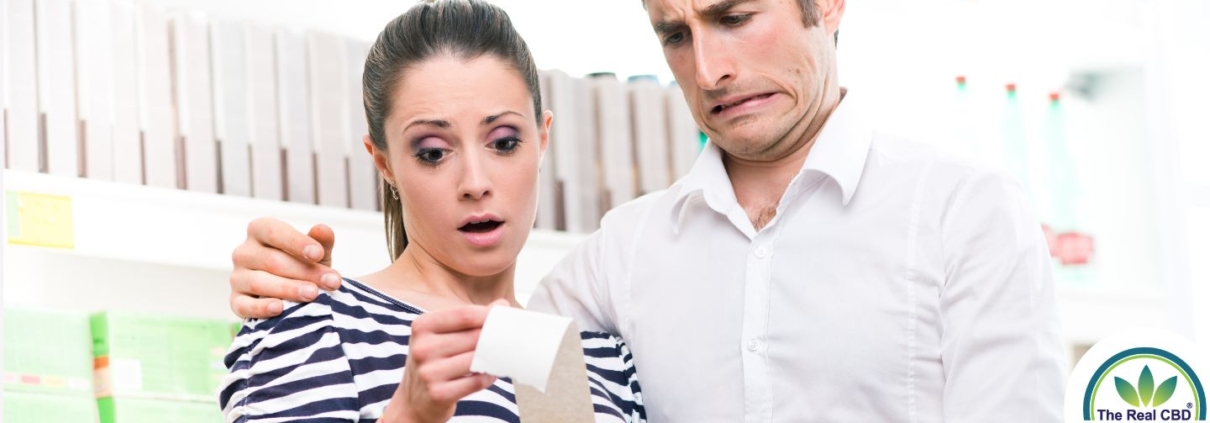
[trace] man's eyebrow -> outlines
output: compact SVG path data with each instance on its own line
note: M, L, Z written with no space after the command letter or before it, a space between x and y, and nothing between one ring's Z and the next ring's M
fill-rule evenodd
M756 1L754 0L725 0L709 6L699 12L699 16L707 18L714 18L725 14L731 9L740 5Z
M744 4L756 1L757 0L724 0L706 7L696 14L708 20L713 20L729 12L731 9ZM658 34L663 35L673 33L684 29L687 25L682 19L673 19L671 20L662 20L656 23L653 27Z
M683 20L676 19L678 20L661 20L654 25L654 28L657 34L664 35L674 33L683 30L687 26Z

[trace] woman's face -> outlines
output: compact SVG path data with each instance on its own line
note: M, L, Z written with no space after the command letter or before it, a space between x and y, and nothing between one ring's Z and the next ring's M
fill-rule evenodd
M387 151L370 148L380 172L397 187L404 212L404 225L408 239L408 249L419 248L440 263L458 273L470 276L492 276L512 268L534 222L537 199L538 169L549 138L550 112L544 112L541 129L534 114L533 101L522 76L505 62L490 54L469 60L440 54L406 70L392 98L391 113L384 122Z

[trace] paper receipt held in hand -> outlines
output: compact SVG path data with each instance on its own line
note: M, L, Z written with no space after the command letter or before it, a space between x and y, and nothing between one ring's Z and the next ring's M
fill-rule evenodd
M492 307L484 324L472 360L471 371L511 378L514 388L522 423L569 422L593 422L594 417L584 357L578 329L570 318L505 307Z

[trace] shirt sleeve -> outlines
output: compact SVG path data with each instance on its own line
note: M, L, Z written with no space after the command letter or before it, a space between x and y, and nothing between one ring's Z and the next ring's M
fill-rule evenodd
M339 333L334 329L329 295L322 294L314 302L303 304L287 304L286 310L279 316L268 320L249 319L237 336L224 361L230 371L220 385L219 400L226 422L353 422L359 419L358 393L348 359L343 350Z
M940 296L942 323L941 353L945 374L943 401L944 422L1062 422L1066 361L1060 335L1051 262L1040 224L1030 210L1026 195L1018 183L1002 175L989 174L971 177L958 189L942 220L942 237L946 282Z
M575 319L580 330L587 331L605 332L616 335L619 333L606 276L606 267L610 265L605 261L606 253L609 248L607 230L603 227L592 234L569 254L557 263L551 272L544 278L528 301L527 309L566 316Z
M646 422L646 414L638 374L630 351L623 340L600 332L581 332L581 338L584 349L586 367L588 372L590 387L594 394L594 404L598 399L610 401L617 410L607 409L594 405L594 410L599 414L603 413L610 414L621 413L615 416L627 423Z

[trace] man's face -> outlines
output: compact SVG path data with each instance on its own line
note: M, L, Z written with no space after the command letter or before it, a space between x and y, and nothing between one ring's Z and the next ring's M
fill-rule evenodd
M805 134L810 118L822 108L825 86L835 86L835 58L832 34L839 21L839 11L809 27L804 24L803 14L797 0L646 0L647 10L668 62L699 125L716 144L732 155L751 160L772 159L782 155ZM818 0L817 15L822 16L838 2L843 11L843 2Z

